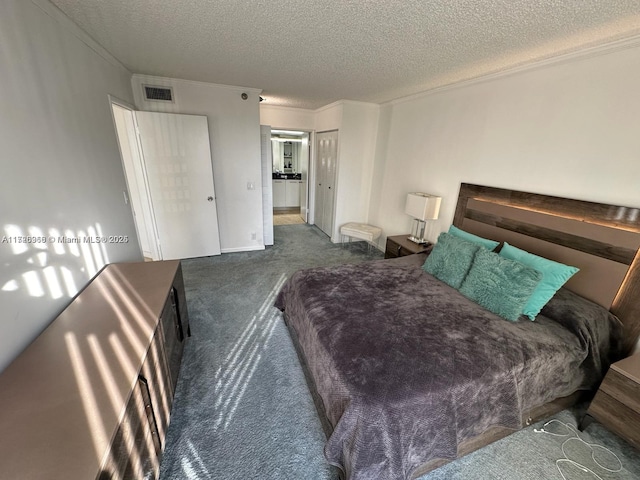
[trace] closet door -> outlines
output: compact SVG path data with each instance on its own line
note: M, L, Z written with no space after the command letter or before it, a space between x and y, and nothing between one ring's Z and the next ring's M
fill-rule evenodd
M324 191L322 188L324 181L324 174L325 168L323 164L326 160L325 153L325 143L320 134L315 137L317 138L316 149L316 158L315 189L314 224L322 230L324 199Z
M331 238L333 227L336 175L338 147L338 131L330 131L317 134L317 153L316 176L315 217L316 225Z

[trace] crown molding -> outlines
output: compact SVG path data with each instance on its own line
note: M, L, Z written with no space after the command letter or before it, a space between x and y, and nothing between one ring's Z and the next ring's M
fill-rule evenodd
M370 102L359 101L355 100L341 99L324 106L323 106L311 111L315 113L318 113L328 109L333 108L338 106L351 105L367 106L371 107L380 108L381 104Z
M76 37L81 42L110 64L122 70L130 75L132 73L115 57L84 31L56 6L47 0L31 0L31 3L41 10L43 13L49 17L64 29Z
M307 109L299 107L295 107L280 105L270 105L267 103L265 104L261 104L260 107L262 109L270 109L286 111L290 111L300 113L305 113L312 114L317 111L312 109Z
M326 110L340 106L342 106L345 102L345 100L338 100L336 101L331 103L313 110L314 113L319 113Z
M457 89L519 74L592 58L628 49L640 47L640 35L634 35L634 36L619 40L585 48L512 67L507 67L501 70L439 86L433 87L418 93L397 98L380 104L381 106L394 105L417 100L430 95Z

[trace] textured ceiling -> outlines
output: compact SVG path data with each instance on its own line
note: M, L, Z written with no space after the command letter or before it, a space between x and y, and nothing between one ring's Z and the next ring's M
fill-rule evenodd
M133 72L222 84L261 88L268 104L315 108L343 99L380 103L436 87L484 75L578 49L640 34L640 1L636 0L343 0L254 0L51 0L71 19Z

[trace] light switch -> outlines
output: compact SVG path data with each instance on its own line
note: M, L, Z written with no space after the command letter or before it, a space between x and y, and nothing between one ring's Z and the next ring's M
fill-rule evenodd
M248 182L247 185L247 189L250 190L255 190L255 186L253 182Z

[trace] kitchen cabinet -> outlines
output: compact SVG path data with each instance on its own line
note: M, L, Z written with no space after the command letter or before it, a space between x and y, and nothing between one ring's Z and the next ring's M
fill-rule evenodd
M273 208L279 208L286 207L286 184L287 180L273 180Z
M300 185L303 181L295 180L286 180L286 207L300 207Z
M296 207L300 207L300 193L302 181L289 179L285 180L277 180L273 179L273 208Z

